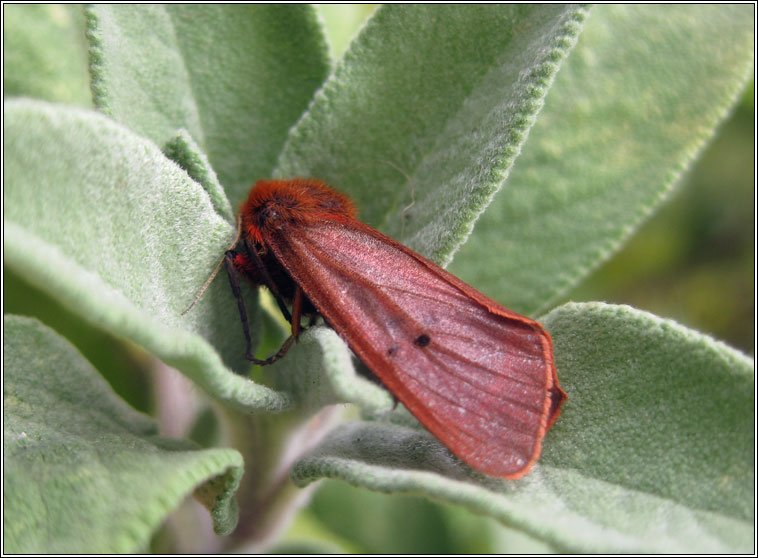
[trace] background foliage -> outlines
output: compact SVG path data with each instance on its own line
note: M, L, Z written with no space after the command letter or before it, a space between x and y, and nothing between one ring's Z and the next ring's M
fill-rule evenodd
M753 203L744 203L753 196L754 115L753 90L751 86L697 163L692 166L665 208L645 224L621 251L604 265L585 283L563 296L573 300L600 300L630 304L713 335L752 355L754 351L754 223ZM337 549L367 552L468 552L545 551L562 547L554 542L505 527L494 519L477 516L463 508L403 495L386 496L327 480L281 539L282 549ZM5 68L32 67L37 71L21 73L6 72L4 96L20 95L91 107L84 38L84 22L75 6L5 6ZM135 347L97 328L16 274L14 270L4 266L4 312L35 316L71 341L108 380L116 392L138 409L149 413L163 412L155 399L166 397L166 376L153 376L159 364ZM214 539L208 532L188 532L186 525L196 525L192 503L177 513L153 541L153 549L194 550ZM334 54L337 59L352 32L347 30L361 23L359 12L370 8L338 8L323 6ZM64 48L51 58L49 49L39 48L33 37L44 35ZM203 421L199 421L191 437L203 441ZM183 153L192 154L192 147L177 141ZM550 318L557 324L561 322L560 313ZM545 454L547 463L559 453ZM183 541L177 542L175 532L183 533ZM232 176L222 178L225 184L235 180ZM242 177L251 169L236 170ZM576 548L593 548L580 542Z

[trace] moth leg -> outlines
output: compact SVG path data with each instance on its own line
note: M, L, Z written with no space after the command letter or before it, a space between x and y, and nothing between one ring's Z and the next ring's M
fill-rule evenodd
M293 320L287 308L283 298L256 250L246 238L244 242L248 253L253 261L259 274L263 278L264 282L274 297L280 310L287 321L293 324Z
M291 327L292 327L292 337L297 337L301 331L301 321L304 297L303 297L303 290L296 286L293 303Z
M318 319L318 314L313 314L309 316L308 322L308 326L302 326L300 318L303 316L303 308L305 301L305 295L301 288L296 286L293 303L293 333L296 337L302 331L314 326Z
M286 354L300 332L300 320L302 315L303 297L302 290L298 288L295 294L295 298L293 304L293 314L291 317L288 311L286 317L291 321L292 333L275 354L265 359L257 359L252 354L252 342L249 330L249 322L244 301L239 284L238 272L234 263L234 259L237 254L233 251L228 251L225 256L226 268L232 290L237 302L246 342L245 358L254 364L263 366L272 364L281 358Z
M237 301L239 313L246 342L245 358L254 364L265 365L272 363L279 358L279 353L285 354L291 341L288 339L278 353L269 359L261 360L252 356L252 341L249 329L249 321L244 300L240 286L238 270L234 261L237 254L234 250L230 250L225 253L225 265L230 284L233 294Z
M238 272L234 262L237 253L232 250L228 250L225 254L225 265L228 277L233 294L237 301L239 311L246 342L246 348L245 355L248 360L252 360L251 352L252 350L252 342L249 330L249 322L244 301L240 287Z
M255 364L263 366L272 364L281 358L287 353L293 342L296 339L294 335L291 335L283 344L279 351L266 359L262 360L257 359L253 358L246 354L246 358Z
M300 288L296 288L293 304L291 323L292 333L283 344L277 353L263 360L256 359L246 354L246 358L252 362L259 365L268 365L273 363L285 356L292 344L297 338L301 331L300 321L302 316L303 298L303 293Z

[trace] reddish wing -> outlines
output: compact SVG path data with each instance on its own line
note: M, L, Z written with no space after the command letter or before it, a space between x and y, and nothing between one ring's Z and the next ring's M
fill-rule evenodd
M487 474L514 479L525 474L539 456L542 438L557 416L566 394L557 385L550 337L536 322L512 313L416 253L358 221L341 222L319 220L278 229L275 236L264 233L264 241L330 325L383 383L428 429L465 462Z

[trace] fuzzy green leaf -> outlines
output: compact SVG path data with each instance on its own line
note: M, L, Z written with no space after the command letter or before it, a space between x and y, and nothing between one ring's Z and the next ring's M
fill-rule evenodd
M8 4L3 6L3 96L27 96L50 101L67 103L90 107L92 103L87 66L87 49L84 35L85 23L82 5L40 4Z
M311 327L299 336L297 344L289 352L286 359L282 359L270 367L278 389L291 395L304 410L316 410L326 405L347 402L357 404L365 413L377 413L392 407L392 400L388 392L369 380L356 370L356 365L362 366L360 362L353 359L352 354L343 341L331 328L324 326Z
M243 471L240 453L230 449L198 449L190 442L159 437L153 421L131 409L115 395L96 370L67 341L34 319L5 315L3 340L4 498L4 551L14 553L107 553L144 551L152 534L181 501L196 490L211 511L217 532L227 533L236 523L237 509L232 497Z
M351 195L361 209L361 219L416 250L444 262L468 234L475 219L501 185L542 104L542 100L562 59L571 47L581 27L585 12L570 5L488 5L471 6L385 5L376 11L296 127L292 131L279 160L277 176L312 175Z
M88 9L88 28L95 100L98 107L113 118L161 145L173 137L179 128L185 128L207 155L235 208L240 203L255 180L269 177L288 130L298 119L329 70L327 47L312 7L304 5L174 5L96 5Z
M580 39L559 72L507 184L479 220L469 242L458 252L449 270L515 311L531 314L550 309L550 303L606 259L663 200L726 115L753 71L754 11L751 5L697 5L644 6L599 5L593 8Z
M596 7L598 23L585 48L569 55L573 70L560 75L543 113L537 114L555 72L581 29L584 11L562 6L497 6L455 7L387 6L377 13L293 132L279 162L279 174L314 174L353 194L367 221L442 261L449 257L508 173L520 148L524 150L499 201L515 193L508 218L527 214L533 222L514 252L500 244L524 224L495 214L494 237L481 219L485 250L460 259L466 270L490 269L494 276L472 284L524 311L533 311L592 267L647 213L719 120L745 75L743 7L669 8L666 26L648 8ZM244 367L236 306L224 281L218 279L190 315L178 317L234 236L222 183L235 203L253 179L270 174L287 129L306 104L316 84L301 88L296 77L303 44L321 44L306 22L308 38L284 49L293 58L271 63L282 30L244 49L248 19L238 22L229 14L252 13L286 27L299 8L195 8L218 17L185 18L193 7L93 7L90 22L98 99L117 119L163 146L184 171L166 159L155 144L98 115L27 102L5 104L5 264L100 327L136 342L187 374L206 391L237 410L282 410L294 399L304 410L340 400L354 401L374 412L390 406L386 393L356 378L345 345L325 327L307 331L287 357L266 371L286 396L229 373ZM661 320L622 312L618 321L592 308L568 307L567 314L551 314L560 377L571 398L547 441L541 464L526 479L506 484L474 476L401 412L389 415L395 423L358 423L339 431L295 472L299 483L325 475L388 491L413 489L493 515L557 549L584 551L738 551L746 549L745 456L716 446L714 433L727 423L714 419L715 406L672 407L682 412L654 434L655 447L623 446L617 428L641 428L623 398L651 401L641 385L687 350L696 356L685 362L706 380L694 387L711 392L717 384L702 371L729 351L681 328L656 326ZM711 423L692 463L683 457L688 445L679 444L657 462L629 455L634 450L669 451L667 433ZM660 142L655 134L674 138L654 157L600 149L631 133L638 149ZM691 469L715 464L698 460L704 448L723 459L720 480L696 496L693 486L711 481ZM668 119L666 127L648 125L627 130L639 118L681 105L701 118ZM235 76L240 55L264 61L265 86L248 88L253 78ZM589 400L595 372L613 351L618 378ZM637 332L662 331L646 360L638 367ZM647 98L664 76L676 85L664 104ZM717 405L744 408L730 382ZM595 337L572 328L595 311ZM685 79L690 64L713 99L710 105L698 91L702 84ZM618 192L605 188L617 165L624 172ZM724 359L743 372L750 363L739 355ZM603 413L580 427L579 411ZM610 344L599 351L595 340L610 332ZM683 43L698 53L696 61L681 53ZM648 72L625 75L625 64ZM669 49L682 55L670 68ZM279 113L281 92L292 95ZM629 62L617 44L634 53ZM613 102L629 90L638 95ZM596 118L611 123L590 128ZM507 284L505 296L492 285ZM618 70L626 81L613 85ZM623 390L625 380L638 391Z
M161 153L154 144L97 113L26 100L5 102L5 263L32 284L55 296L67 307L114 334L133 341L185 373L211 395L241 410L263 409L279 410L289 405L289 398L232 373L229 369L245 370L243 335L231 336L219 325L239 322L234 299L222 281L215 282L193 312L180 316L235 235L233 227L216 214L204 189Z
M556 441L545 451L543 462L565 469L575 469L600 480L681 503L691 508L710 511L741 520L752 520L753 506L745 490L753 479L753 424L754 362L742 354L696 331L632 308L595 303L563 305L546 316L543 323L554 336L556 365L570 395L560 427L556 426Z
M186 130L180 129L178 133L163 146L163 151L166 156L178 164L194 180L203 186L211 200L214 210L230 223L235 223L236 218L223 187L219 182L217 177L205 154L194 141Z
M458 462L427 431L389 422L356 422L334 431L318 450L295 466L294 480L301 485L321 477L339 478L357 485L387 492L420 492L436 499L457 503L497 518L565 552L748 552L752 547L753 403L754 381L752 360L704 335L632 308L595 304L561 306L543 320L553 336L559 378L569 397L562 414L547 436L541 461L526 477L517 481L502 481L477 475Z

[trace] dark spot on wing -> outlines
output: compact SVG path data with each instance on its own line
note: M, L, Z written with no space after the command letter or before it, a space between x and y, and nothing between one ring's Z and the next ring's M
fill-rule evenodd
M431 340L431 339L429 335L424 333L424 334L419 335L414 341L415 346L424 347L428 346Z

